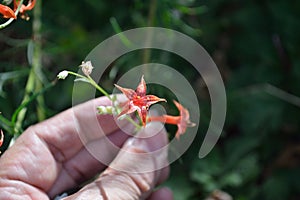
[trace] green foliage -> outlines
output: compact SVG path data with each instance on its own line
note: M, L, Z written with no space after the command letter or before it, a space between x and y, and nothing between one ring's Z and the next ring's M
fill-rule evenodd
M192 145L179 162L172 163L170 179L166 183L174 192L175 200L196 199L203 199L216 189L224 190L238 200L267 199L298 199L300 194L299 152L289 151L290 146L300 145L299 129L300 109L300 49L299 2L288 0L241 1L231 0L197 1L193 0L185 1L160 0L134 1L107 1L103 0L67 1L43 1L41 23L42 66L39 73L43 78L34 75L33 80L41 80L42 87L26 92L32 67L32 44L30 39L34 33L31 27L35 19L32 12L29 13L31 21L18 20L0 32L0 112L0 128L4 130L7 138L1 152L7 147L12 134L18 134L28 126L39 121L38 108L42 107L47 118L69 107L71 102L73 79L67 79L50 87L58 72L64 69L77 71L77 67L89 52L99 43L108 37L120 31L143 26L159 26L174 29L184 33L199 41L214 59L222 75L226 86L228 103L226 123L220 141L210 154L203 159L197 159L198 152L210 119L210 100L205 87L200 86L202 79L186 61L175 55L157 50L148 51L144 50L135 51L118 58L102 77L101 85L109 91L113 89L113 84L123 73L140 64L154 61L171 66L178 70L191 82L200 100L201 118L199 133ZM173 94L165 88L156 89L150 85L149 89L159 96L173 100ZM16 116L25 107L27 111L16 130ZM36 98L44 96L44 104ZM23 101L27 94L27 100Z

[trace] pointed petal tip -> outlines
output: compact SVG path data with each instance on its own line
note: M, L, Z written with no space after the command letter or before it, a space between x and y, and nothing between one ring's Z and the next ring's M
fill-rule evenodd
M147 88L146 83L143 77L145 76L143 75L142 74L141 80L136 89L136 93L140 96L145 96L146 94L146 92Z
M196 123L189 121L187 124L188 127L195 127L196 125Z
M123 92L123 87L120 86L116 84L114 84L115 87L122 92Z
M119 85L115 84L113 85L117 88L121 87Z
M179 142L180 138L180 135L183 134L177 131L176 135L175 133L175 137Z
M173 102L176 106L177 107L182 107L182 105L178 102L175 100L173 100Z
M116 84L114 84L116 88L120 90L128 99L133 100L131 99L135 96L136 92L133 90L128 88L124 88Z

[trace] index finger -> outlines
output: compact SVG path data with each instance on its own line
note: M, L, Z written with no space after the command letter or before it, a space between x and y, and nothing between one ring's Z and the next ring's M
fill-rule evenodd
M34 129L37 130L37 135L41 137L48 144L52 147L53 153L58 157L56 158L60 161L68 159L78 152L82 147L90 142L111 134L120 129L120 127L125 130L125 128L128 124L127 120L118 121L111 115L98 115L96 108L100 105L107 106L111 105L111 101L106 97L99 97L101 98L94 99L74 107L63 112L54 117L34 126Z

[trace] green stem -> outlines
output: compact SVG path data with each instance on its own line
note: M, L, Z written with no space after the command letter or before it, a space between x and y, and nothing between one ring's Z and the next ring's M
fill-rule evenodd
M10 19L5 22L6 23L0 24L0 29L2 29L6 27L10 24L11 24L14 19L12 18L10 18ZM20 0L17 10L15 12L16 17L17 16L22 5L24 0Z
M149 27L154 25L155 15L157 7L157 0L151 0L150 5L150 7L148 17L148 22L147 26L149 26Z
M12 125L11 121L4 117L0 114L0 117L1 127L7 131L7 132L11 132L11 126L12 128L11 123Z
M137 130L140 130L141 128L141 126L133 120L130 116L126 115L125 118L125 119L134 125Z
M147 27L152 27L154 25L155 15L157 7L157 0L151 0L150 5L148 17ZM151 55L151 49L149 49L145 48L143 52L143 63L148 63L150 59ZM151 42L152 38L152 34L150 31L149 34L147 38L146 39L146 44L149 44Z
M42 50L42 43L41 45L42 37L41 30L42 22L41 24L42 6L42 0L37 0L33 12L34 16L33 23L33 42L34 50L33 54L32 67L35 72L37 76L35 79L35 91L39 91L43 88L42 79ZM45 104L43 95L39 95L37 98L37 112L38 120L41 121L45 119L46 117Z
M21 105L27 105L31 98L31 93L37 93L44 88L42 82L40 74L42 74L41 69L42 64L41 63L41 6L41 0L37 0L34 10L33 28L32 26L33 34L33 48L32 65L26 85L25 92ZM20 106L14 117L16 122L13 122L14 126L13 132L18 134L22 130L22 126L27 110L27 108L23 106ZM37 112L38 120L41 121L46 118L45 113L45 105L43 96L36 96L37 100ZM19 6L24 2L21 0Z
M89 76L87 76L90 83L104 95L110 99L112 102L112 97L101 87Z
M118 35L119 33L119 37L122 42L126 47L130 48L132 45L132 44L128 38L124 35L122 30L115 17L111 17L110 20L110 22L114 30Z
M68 73L69 74L70 74L83 79L87 82L91 84L93 86L104 95L110 99L112 101L113 101L112 97L101 87L89 76L87 76L87 77L71 71L67 71Z
M35 79L35 74L33 70L31 69L26 85L25 89L25 93L23 99L21 103L21 105L24 104L29 101L30 97L30 93L33 91L34 91ZM22 108L18 113L16 117L16 123L11 123L14 124L14 128L13 132L14 134L19 133L22 128L22 124L26 114L27 110L27 108L26 107L22 107Z
M70 74L73 75L77 77L82 78L89 82L87 78L87 77L84 76L77 73L71 71L67 71L69 75Z
M42 94L49 89L55 85L55 82L51 82L39 91L34 94L30 96L28 96L28 99L21 104L15 111L13 114L11 121L12 126L15 127L14 133L20 133L21 127L18 127L20 126L16 124L19 123L19 117L24 115L19 113L25 112L24 111L28 105L30 103L40 95Z

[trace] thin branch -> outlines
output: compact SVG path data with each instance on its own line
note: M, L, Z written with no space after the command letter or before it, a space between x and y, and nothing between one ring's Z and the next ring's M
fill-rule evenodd
M34 71L36 76L35 81L35 91L40 91L43 87L43 78L42 67L42 43L41 45L42 35L41 30L42 24L41 20L42 12L42 0L38 0L35 5L35 7L33 11L34 16L32 28L33 30L33 41L34 47L32 63L32 68ZM37 98L37 112L38 120L41 121L45 119L46 118L45 103L43 95L39 95Z

